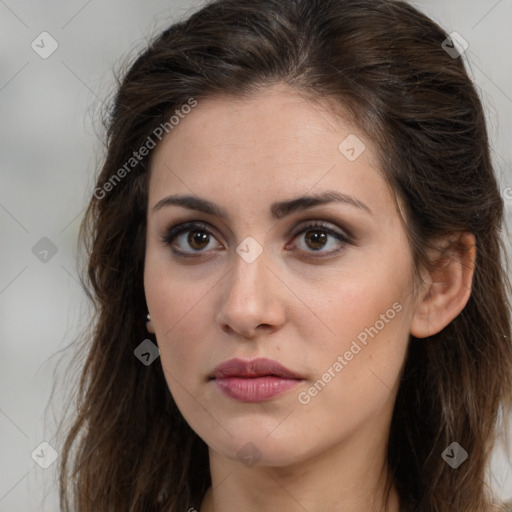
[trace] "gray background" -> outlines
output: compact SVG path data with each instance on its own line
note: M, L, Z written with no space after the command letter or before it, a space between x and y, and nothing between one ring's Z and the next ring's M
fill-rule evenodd
M0 512L58 511L55 482L57 462L43 470L30 456L42 441L55 442L55 423L62 415L62 396L68 385L62 384L63 365L57 352L71 342L86 324L88 304L76 278L76 242L78 226L93 186L92 173L104 153L96 133L100 128L98 113L115 89L112 70L147 44L148 38L203 3L177 0L124 1L0 0L0 153L2 157L2 186L0 190L0 319L1 356L0 361ZM507 199L507 222L510 226L512 179L511 170L512 98L512 0L426 0L413 3L442 25L448 32L457 31L469 42L465 55L487 111L495 164L502 189ZM512 470L500 448L494 454L492 485L503 498L512 497ZM30 46L42 31L50 33L60 46L49 58L43 60ZM43 263L31 249L43 236L51 240L57 251ZM57 382L51 407L47 408L53 383Z

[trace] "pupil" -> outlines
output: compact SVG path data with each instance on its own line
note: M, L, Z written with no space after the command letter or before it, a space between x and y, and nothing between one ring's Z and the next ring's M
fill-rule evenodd
M208 245L208 240L209 236L207 233L199 231L191 231L188 237L188 242L190 246L196 249L201 249ZM201 245L202 242L207 242L203 245Z
M306 239L311 242L312 242L313 246L314 247L310 247L314 249L318 249L322 248L326 241L326 237L327 237L326 233L324 233L317 231L311 231L306 234ZM319 246L315 246L315 244L320 244ZM311 236L310 233L314 233Z

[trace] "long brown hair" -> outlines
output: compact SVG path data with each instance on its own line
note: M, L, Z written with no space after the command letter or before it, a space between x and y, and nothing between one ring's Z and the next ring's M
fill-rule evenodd
M88 261L81 280L96 310L81 350L87 353L76 395L73 423L66 431L60 459L60 495L62 512L181 512L198 505L210 482L207 446L187 424L170 395L159 359L147 367L134 356L134 349L146 338L156 341L145 329L146 306L143 284L149 155L140 158L139 150L182 105L218 94L246 97L257 89L280 81L320 99L327 97L347 109L378 149L380 166L397 199L405 206L405 225L414 256L415 269L433 267L426 254L437 238L466 230L476 235L477 255L471 297L463 310L444 330L426 339L411 338L393 416L388 448L388 465L400 497L401 511L466 512L492 510L494 501L485 481L500 412L508 410L512 400L512 351L510 321L510 288L501 233L504 207L491 162L484 112L476 90L468 76L462 56L454 57L442 47L448 33L409 4L396 0L215 0L157 36L128 69L121 81L107 120L107 153L79 231ZM442 459L441 454L454 440L468 452L469 458L455 471Z

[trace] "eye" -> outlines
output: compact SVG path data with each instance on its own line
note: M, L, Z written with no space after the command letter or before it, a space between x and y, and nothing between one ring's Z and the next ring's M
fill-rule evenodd
M174 227L169 228L166 233L162 238L162 241L168 246L178 245L179 249L175 250L173 249L176 253L190 255L192 253L182 248L187 245L194 250L191 252L202 253L210 244L213 234L209 231L204 223L192 222L187 222Z
M304 241L301 250L304 252L315 252L320 253L324 256L333 254L340 251L347 244L351 243L349 237L340 232L331 228L330 225L322 222L312 222L302 227L294 234L294 238L304 234L306 235L300 239ZM330 250L321 250L329 245L329 238L334 238L334 242L330 245L334 245L334 248Z
M161 238L162 242L171 247L174 252L180 255L189 256L199 255L205 252L215 238L212 232L207 228L206 224L197 222L189 222L168 228L167 232ZM301 251L308 253L320 253L322 257L338 252L347 244L351 244L352 242L349 237L338 231L330 227L330 225L322 222L311 222L300 228L293 235L294 240L302 234L307 234L303 239L304 244L298 244ZM333 244L334 248L327 250L321 250L329 246L330 239L334 239ZM287 249L295 247L294 243L286 245ZM223 248L222 244L218 243L217 249Z

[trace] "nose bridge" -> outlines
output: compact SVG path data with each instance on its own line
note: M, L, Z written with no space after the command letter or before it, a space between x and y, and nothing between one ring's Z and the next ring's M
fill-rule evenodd
M246 248L242 242L237 249L233 262L233 267L226 282L221 304L219 305L218 320L224 330L227 326L232 330L247 336L261 324L270 325L274 327L283 321L282 307L276 302L274 295L275 288L270 281L273 277L267 267L269 263L268 253L263 251L254 259L247 257L248 252L242 252ZM249 254L252 247L249 246ZM241 255L238 253L242 249Z
M247 297L253 300L260 298L260 294L268 278L267 273L268 255L265 251L260 249L260 254L257 254L257 249L251 241L243 241L237 248L236 255L234 256L233 267L229 281L229 295L234 294L237 300L241 299L245 301Z

